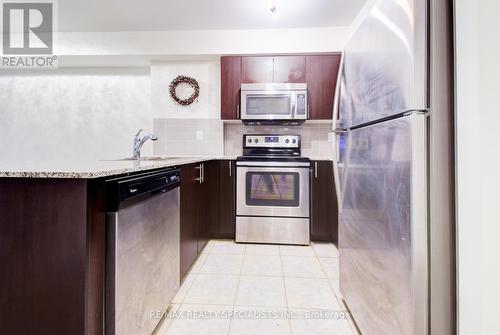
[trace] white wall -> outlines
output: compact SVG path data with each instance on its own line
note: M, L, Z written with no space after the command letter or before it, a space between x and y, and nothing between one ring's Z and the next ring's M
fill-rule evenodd
M349 35L350 27L320 27L316 28L276 29L214 30L172 31L118 32L68 32L56 34L57 42L54 53L61 56L81 55L85 56L100 55L203 55L236 54L271 53L298 53L339 51L343 49Z
M459 314L458 326L460 334L500 334L500 324L498 320L498 301L500 301L500 220L498 216L498 191L500 187L500 114L498 106L499 97L498 80L500 76L500 46L498 42L498 14L500 10L500 3L495 0L455 0L456 60L456 142L457 164L457 219Z
M218 60L215 61L167 62L153 62L151 66L151 89L152 93L151 98L153 117L157 118L190 119L220 119L220 64ZM192 77L196 79L200 86L200 94L198 99L192 104L188 106L182 106L176 103L169 95L169 84L179 75L184 75ZM181 98L186 98L191 95L192 89L187 85L179 85L177 90L178 94Z
M218 57L213 60L209 60L161 62L153 62L151 66L151 100L154 128L155 133L159 139L154 145L154 154L165 156L221 156L223 152L223 125L220 119L220 63ZM176 103L169 95L169 84L179 75L185 75L195 78L200 86L200 94L198 99L189 106L182 106ZM179 85L177 91L181 98L186 98L192 93L192 89L186 85Z
M152 120L150 106L150 82L149 69L88 69L71 69L0 72L0 164L9 162L10 166L17 161L26 166L29 162L37 162L53 159L61 159L74 161L116 158L130 156L132 135L141 127L152 131ZM152 145L144 145L144 153L152 153Z

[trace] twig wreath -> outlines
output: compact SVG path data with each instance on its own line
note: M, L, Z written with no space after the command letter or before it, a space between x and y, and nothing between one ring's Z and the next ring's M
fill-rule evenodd
M196 79L187 76L179 75L170 83L169 90L171 98L179 104L183 106L187 106L191 104L198 99L200 91L199 85ZM193 90L192 94L189 98L185 99L180 99L177 95L176 91L179 84L186 84L190 86Z

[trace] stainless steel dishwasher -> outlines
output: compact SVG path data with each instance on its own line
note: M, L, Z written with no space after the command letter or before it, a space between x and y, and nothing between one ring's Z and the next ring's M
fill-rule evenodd
M106 180L107 214L106 227L106 326L106 335L151 335L160 323L163 315L179 287L180 275L180 191L181 175L179 169L170 169Z

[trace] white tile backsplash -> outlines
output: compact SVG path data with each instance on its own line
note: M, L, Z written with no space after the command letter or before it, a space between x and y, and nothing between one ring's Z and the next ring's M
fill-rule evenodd
M332 131L332 123L309 123L307 122L300 126L248 126L241 123L224 123L224 155L237 156L242 154L242 138L243 134L296 134L301 135L302 156L309 157L331 157L332 153L332 144L329 140L328 134Z
M159 138L154 144L154 154L162 156L222 156L224 146L223 133L223 125L221 121L216 119L184 119L162 118L157 118L153 120L154 133Z

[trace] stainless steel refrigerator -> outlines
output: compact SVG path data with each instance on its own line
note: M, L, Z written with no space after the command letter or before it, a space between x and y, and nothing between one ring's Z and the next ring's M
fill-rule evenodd
M340 86L340 99L338 111L336 176L340 202L339 224L340 288L343 298L362 334L428 334L431 328L430 253L430 187L432 170L437 163L448 164L445 160L438 162L431 159L432 138L431 126L435 111L431 108L436 98L431 85L432 58L430 27L432 19L429 1L395 0L378 0L372 7L351 38L344 52Z

